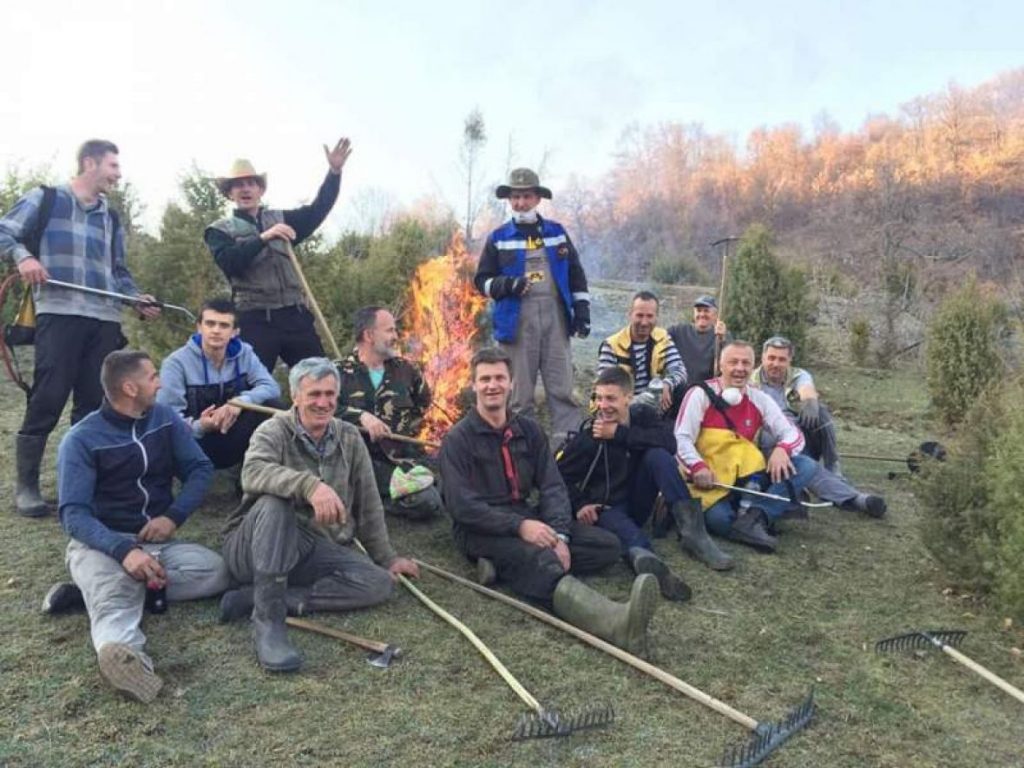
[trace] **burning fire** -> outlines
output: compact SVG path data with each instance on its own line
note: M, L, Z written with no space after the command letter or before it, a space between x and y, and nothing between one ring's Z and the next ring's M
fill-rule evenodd
M479 330L476 320L486 305L486 298L477 292L472 282L475 260L469 257L461 231L455 230L446 253L420 265L414 275L403 325L406 329L402 342L409 357L419 364L432 391L433 405L426 414L423 427L418 437L427 440L440 440L460 415L464 407L462 393L469 383L470 359L478 343Z

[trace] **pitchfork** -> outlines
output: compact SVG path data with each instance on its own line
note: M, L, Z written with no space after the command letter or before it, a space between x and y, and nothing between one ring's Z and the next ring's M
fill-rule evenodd
M1024 704L1024 693L1014 686L954 648L963 641L968 632L960 630L934 630L932 631L919 631L889 638L877 642L875 646L876 652L899 651L938 648L958 662L1009 694Z

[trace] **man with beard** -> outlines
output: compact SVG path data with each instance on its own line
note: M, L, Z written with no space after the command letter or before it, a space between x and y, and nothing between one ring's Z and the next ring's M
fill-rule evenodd
M618 365L632 375L634 386L634 393L638 395L645 392L654 380L661 381L657 403L662 414L671 415L689 375L673 341L665 329L657 325L660 301L656 295L648 291L640 291L633 298L628 317L629 323L626 327L604 340L599 349L597 369L599 373L607 368Z
M337 416L348 422L362 427L368 445L378 489L387 512L414 520L428 520L442 512L442 504L429 467L431 463L421 449L407 443L390 440L391 435L416 437L422 427L424 414L431 404L431 391L416 366L398 354L398 335L394 316L383 306L369 306L358 309L353 318L355 347L347 357L338 363L341 378Z
M748 385L754 362L754 349L748 342L734 341L725 346L720 355L721 376L693 387L686 394L675 427L679 459L691 479L691 494L702 502L708 530L764 552L775 552L778 540L771 532L775 523L797 499L816 469L814 461L800 455L804 442L803 437L767 394ZM766 462L754 439L763 428L777 441ZM719 487L716 483L742 487L788 498L790 502L764 498Z
M452 517L456 545L472 560L478 560L478 577L485 582L495 578L508 582L514 591L553 610L556 615L628 651L641 654L646 647L647 629L658 600L658 580L648 572L635 578L627 604L610 601L575 577L596 572L614 563L620 555L619 539L608 530L573 519L569 496L543 432L537 422L507 409L512 384L510 358L501 348L483 348L471 360L471 377L477 405L445 435L439 458L445 504Z
M586 276L575 248L564 228L558 222L540 217L536 209L542 198L551 199L551 190L540 185L537 173L524 167L510 171L508 183L497 187L496 197L509 200L512 218L490 234L481 254L474 282L479 291L494 300L493 327L494 338L510 354L514 379L511 409L534 418L534 395L539 371L542 378L556 443L579 424L579 408L573 394L573 372L570 335L584 338L590 334L590 299Z

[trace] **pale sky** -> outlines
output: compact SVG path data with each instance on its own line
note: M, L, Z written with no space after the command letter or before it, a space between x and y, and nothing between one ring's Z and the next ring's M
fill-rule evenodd
M464 118L474 107L482 110L488 137L482 160L486 180L497 181L505 172L511 141L513 165L536 165L546 156L544 183L557 189L573 175L595 180L611 166L624 128L668 122L700 122L709 132L728 134L741 142L752 128L796 121L810 133L817 117L826 112L845 130L856 129L870 113L893 113L909 99L941 90L952 82L971 87L1024 63L1024 4L1018 1L882 2L671 2L667 0L510 2L291 0L287 2L41 0L3 4L4 76L0 99L0 168L50 165L62 178L72 175L74 150L85 137L109 138L120 145L122 169L147 206L145 222L154 228L181 175L194 164L206 171L223 172L234 157L247 157L270 175L266 202L285 208L311 199L326 168L321 145L347 134L355 146L328 232L358 224L357 202L374 194L406 205L426 196L462 210L464 189L458 159Z

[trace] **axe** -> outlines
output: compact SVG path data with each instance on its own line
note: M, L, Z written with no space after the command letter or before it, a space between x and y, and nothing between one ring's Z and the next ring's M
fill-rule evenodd
M368 663L379 668L389 668L393 659L399 659L404 655L401 648L391 644L367 639L315 622L292 617L286 618L286 624L293 627L320 634L347 642L358 647L371 651L367 658Z

